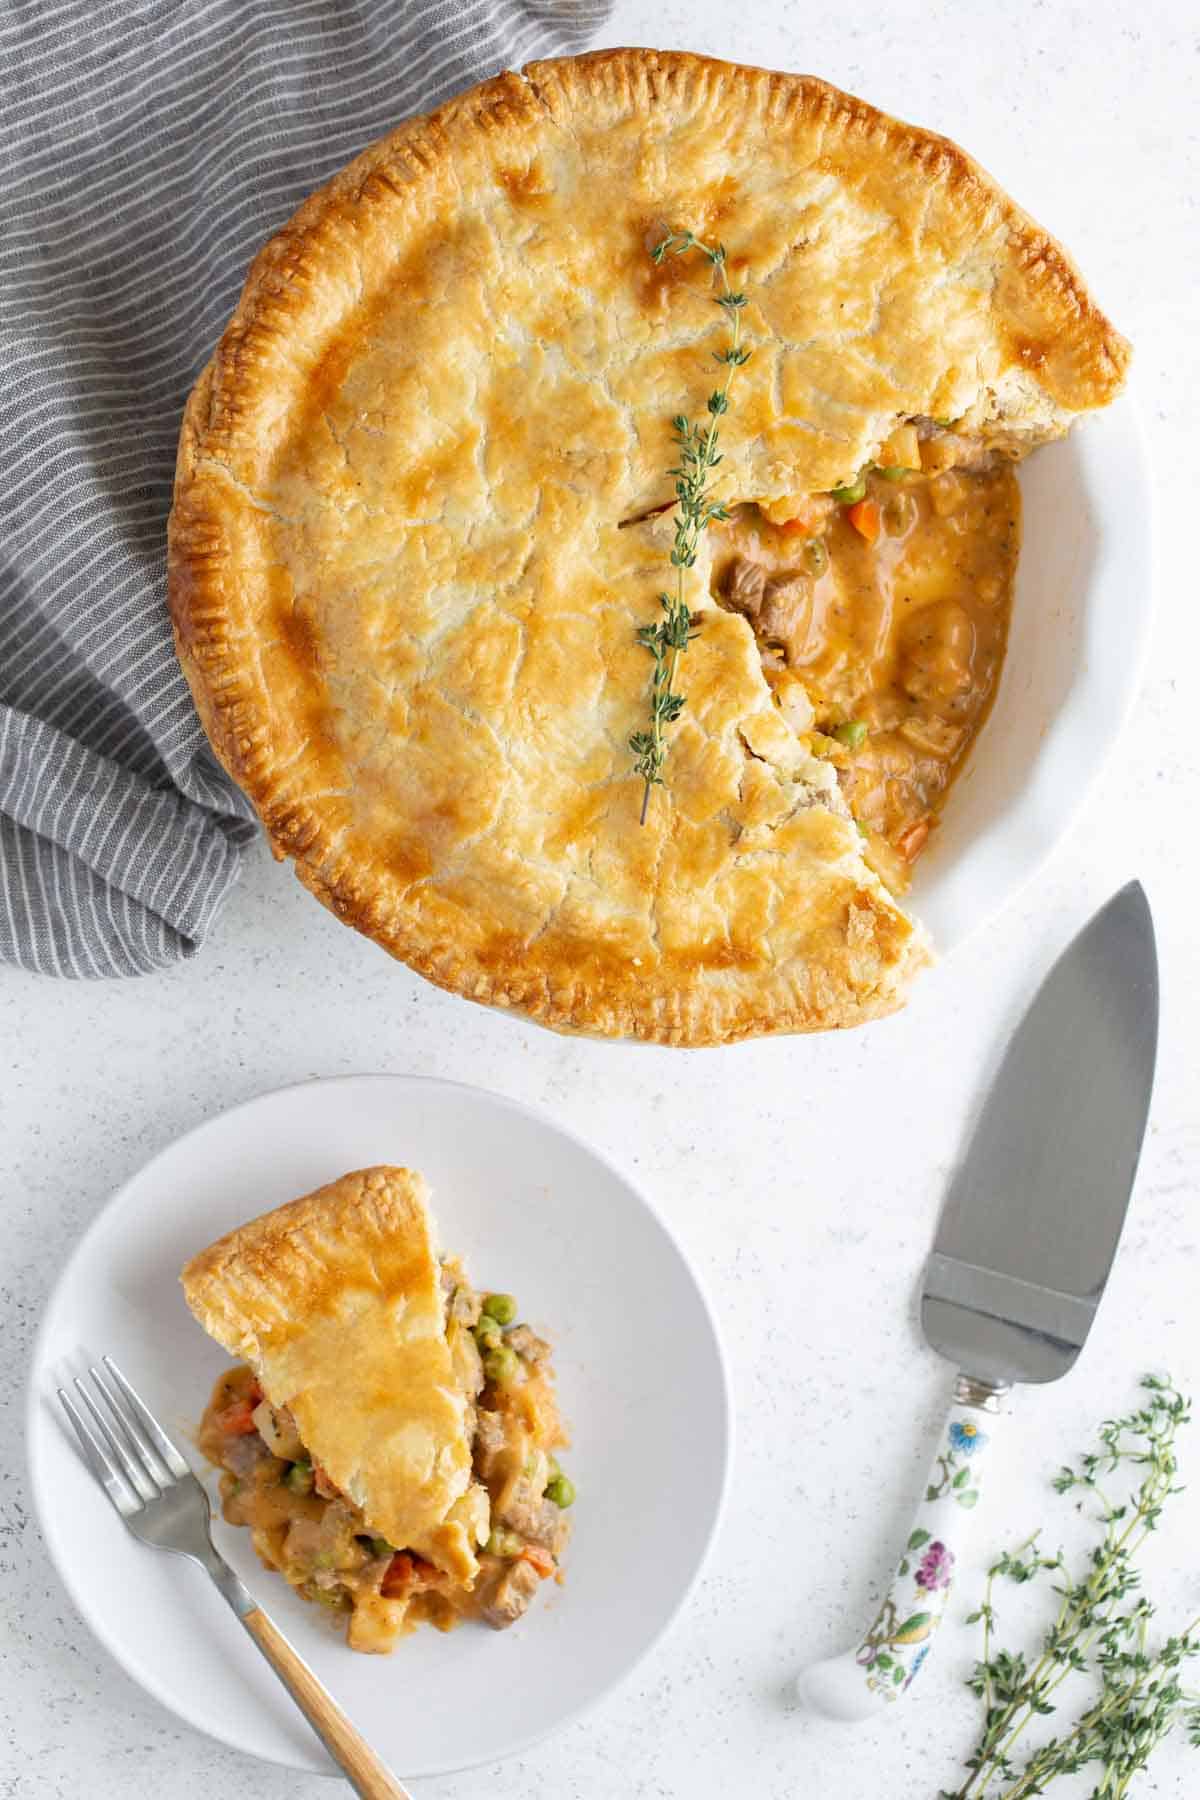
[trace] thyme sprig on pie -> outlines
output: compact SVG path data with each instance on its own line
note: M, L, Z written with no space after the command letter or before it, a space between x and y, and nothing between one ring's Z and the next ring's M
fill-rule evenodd
M689 230L669 231L650 251L653 263L660 266L666 256L681 256L698 249L721 279L722 291L713 298L730 319L730 345L712 355L725 369L724 381L708 395L706 422L691 422L685 414L676 415L672 425L680 463L667 472L675 479L675 536L669 559L675 574L675 590L658 595L664 619L639 628L638 639L655 658L650 700L651 728L633 733L629 739L644 786L640 822L645 824L652 786L663 784L667 728L679 718L686 700L674 687L679 661L696 629L687 600L687 576L695 567L700 537L712 521L729 518L724 505L709 498L709 477L722 460L717 451L720 419L728 411L730 387L736 370L750 360L751 352L742 345L742 315L747 296L733 289L728 278L726 247L705 245Z
M182 662L216 753L251 797L275 850L332 912L442 987L563 1030L689 1045L858 1024L899 1007L931 949L902 894L999 678L1020 522L1011 465L1119 392L1129 354L1067 255L959 148L816 80L652 50L613 50L509 72L392 131L312 198L256 259L237 310L187 405L170 530L170 601ZM738 316L755 351L719 424L721 517L698 533L684 591L689 639L652 645L685 669L683 710L649 723L654 758L639 770L629 738L648 729L646 623L661 576L676 524L661 508L673 413L689 412L699 357L729 348L725 320L695 277L700 250L647 258L646 221L671 220L711 247L728 234L753 278ZM637 828L662 739L669 773Z

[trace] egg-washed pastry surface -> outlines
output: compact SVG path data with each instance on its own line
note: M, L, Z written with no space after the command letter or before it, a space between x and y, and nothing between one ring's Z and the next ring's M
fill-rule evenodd
M253 799L274 845L321 901L434 982L561 1029L692 1044L858 1023L898 1006L929 948L896 896L995 688L1017 535L1008 465L1117 394L1128 347L1093 303L1069 258L960 149L817 81L651 50L627 49L510 72L395 130L311 199L255 262L235 316L190 400L182 436L170 540L170 596L180 654L215 749ZM735 514L703 535L689 602L701 618L678 673L685 702L647 818L628 740L646 720L651 669L637 632L654 621L669 572L674 415L701 417L727 322L696 259L648 254L667 228L726 245L750 354L722 429L717 492ZM1000 584L990 621L964 591L980 568L931 488L946 473L962 481L962 520L988 488L989 582ZM735 554L792 581L771 622L728 588ZM790 560L746 555L738 508L800 527ZM821 664L833 591L854 593L843 670ZM942 609L914 626L898 623L895 571L907 541L912 604ZM915 512L894 534L876 487L891 469ZM805 536L823 544L826 569L792 555ZM921 589L921 543L942 574ZM882 579L850 565L871 549Z
M574 1490L553 1455L566 1442L555 1399L548 1344L518 1319L511 1296L478 1294L456 1262L435 1253L422 1177L402 1168L362 1170L245 1225L197 1256L183 1271L184 1294L200 1322L240 1363L217 1381L200 1429L200 1447L221 1470L222 1509L229 1522L249 1526L259 1556L309 1599L346 1615L351 1648L382 1651L423 1619L446 1629L468 1616L500 1628L521 1616L543 1578L557 1576Z

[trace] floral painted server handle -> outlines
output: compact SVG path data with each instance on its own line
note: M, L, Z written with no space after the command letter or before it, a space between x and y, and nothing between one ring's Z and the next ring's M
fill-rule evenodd
M798 1695L812 1711L833 1719L848 1721L867 1719L905 1694L927 1657L944 1616L973 1511L979 1499L981 1476L1001 1414L1003 1391L960 1375L956 1382L953 1402L917 1516L893 1581L871 1627L855 1650L810 1666L797 1680Z

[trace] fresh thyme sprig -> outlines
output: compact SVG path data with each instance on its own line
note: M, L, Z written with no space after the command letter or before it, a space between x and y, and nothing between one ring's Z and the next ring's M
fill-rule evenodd
M1146 1404L1100 1428L1101 1449L1081 1456L1077 1468L1064 1467L1053 1484L1059 1493L1079 1492L1081 1506L1094 1501L1103 1533L1082 1576L1073 1580L1064 1554L1042 1555L1036 1534L998 1558L989 1571L983 1604L970 1620L983 1622L983 1652L968 1685L984 1703L984 1725L979 1744L966 1761L970 1776L953 1795L943 1793L940 1800L1025 1800L1043 1793L1053 1779L1099 1763L1102 1771L1091 1800L1121 1800L1159 1742L1179 1725L1200 1748L1200 1695L1183 1687L1183 1664L1200 1653L1200 1618L1153 1650L1148 1647L1153 1606L1136 1592L1141 1581L1134 1559L1177 1487L1176 1433L1190 1418L1190 1405L1169 1382L1148 1375ZM1022 1585L1050 1573L1061 1604L1032 1665L1023 1652L994 1648L996 1582L1002 1578ZM1091 1674L1100 1690L1065 1735L1032 1750L1019 1768L1014 1748L1033 1719L1056 1711L1051 1698L1070 1673ZM1112 1477L1122 1468L1138 1472L1134 1485L1118 1500L1110 1491Z
M689 230L671 230L649 252L656 266L666 258L700 251L720 277L723 291L713 298L730 322L730 344L713 356L725 368L724 382L707 397L707 423L694 423L681 413L672 420L680 463L668 472L675 478L676 508L675 535L670 561L675 572L674 591L658 595L664 618L638 630L638 640L655 659L650 698L650 729L634 732L628 741L644 784L640 823L645 824L652 786L663 784L667 728L679 718L686 701L675 689L679 660L697 631L687 600L687 574L695 565L700 537L713 519L727 519L726 508L708 498L708 478L723 458L718 454L719 420L727 411L733 375L751 356L742 344L742 315L747 296L734 290L729 282L725 246L705 244Z

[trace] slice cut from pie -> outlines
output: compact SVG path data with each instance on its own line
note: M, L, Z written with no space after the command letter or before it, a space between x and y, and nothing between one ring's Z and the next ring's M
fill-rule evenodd
M404 1168L378 1167L354 1173L242 1226L192 1259L181 1275L187 1302L205 1329L240 1362L218 1381L201 1427L200 1446L221 1469L225 1517L250 1527L258 1553L307 1597L347 1614L350 1647L381 1651L423 1618L446 1629L467 1615L501 1627L521 1615L542 1578L556 1574L573 1490L552 1455L563 1442L546 1343L516 1319L511 1297L476 1294L457 1263L437 1256L422 1177Z
M170 600L182 661L216 752L253 799L274 847L325 905L439 985L563 1029L692 1045L859 1023L899 1006L930 948L898 897L997 682L1019 526L1010 464L1119 392L1129 352L1063 251L959 148L815 80L651 50L617 50L510 72L397 129L314 196L255 261L236 314L187 405L170 532ZM638 634L659 619L672 542L672 417L702 418L726 322L695 258L649 255L669 227L725 247L750 353L722 428L718 494L733 516L704 533L688 600L702 622L678 669L684 704L645 824L630 740L647 722L651 668Z

